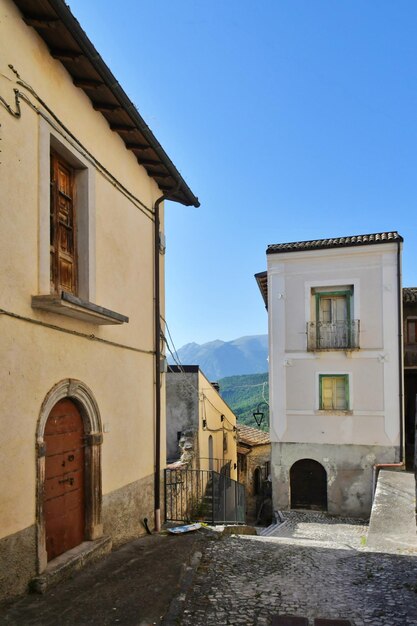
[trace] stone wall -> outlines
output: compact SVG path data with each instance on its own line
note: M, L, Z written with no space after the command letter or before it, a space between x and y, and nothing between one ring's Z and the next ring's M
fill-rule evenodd
M27 590L29 581L36 575L36 526L34 525L8 536L0 540L0 601L4 600L23 593Z
M266 464L270 462L271 454L271 447L269 443L265 445L254 446L248 454L244 456L243 464L239 464L239 472L238 481L245 485L246 503L246 517L248 523L255 522L258 514L259 508L264 497L261 493L256 493L254 478L256 468L260 468L263 480L266 476Z
M271 464L273 499L274 509L283 510L290 510L291 503L290 469L295 462L302 459L312 459L321 464L327 473L327 494L328 512L332 514L366 518L370 514L372 502L372 490L373 466L377 463L392 463L398 461L398 449L394 447L347 445L338 446L325 444L279 443L272 443L271 458Z

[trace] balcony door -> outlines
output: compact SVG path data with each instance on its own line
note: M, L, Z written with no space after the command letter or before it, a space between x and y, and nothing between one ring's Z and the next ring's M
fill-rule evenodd
M326 292L317 290L315 294L316 302L316 327L317 335L316 339L318 348L327 349L333 349L344 348L350 346L350 320L351 314L350 307L351 291L344 291Z

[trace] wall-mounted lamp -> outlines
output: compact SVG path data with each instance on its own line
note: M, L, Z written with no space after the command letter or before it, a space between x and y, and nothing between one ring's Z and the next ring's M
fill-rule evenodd
M256 411L253 412L253 416L258 427L260 428L264 417L264 412L260 411L260 407L265 404L269 409L269 406L267 402L263 401L258 404Z

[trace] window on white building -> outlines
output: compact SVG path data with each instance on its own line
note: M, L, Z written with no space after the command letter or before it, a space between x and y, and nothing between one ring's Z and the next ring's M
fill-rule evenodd
M349 379L348 375L319 375L319 406L320 410L349 410Z
M353 286L347 285L338 287L324 288L318 287L312 289L312 321L308 323L308 350L329 350L350 349L359 347L359 321L353 319Z

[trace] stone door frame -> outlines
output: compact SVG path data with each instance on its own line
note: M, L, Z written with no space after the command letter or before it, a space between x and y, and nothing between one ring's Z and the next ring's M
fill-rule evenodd
M85 436L85 539L91 541L103 536L102 513L101 454L101 447L103 439L101 418L97 403L90 389L81 381L74 379L65 379L55 385L47 394L42 404L37 424L36 439L36 462L37 466L36 485L37 563L37 574L42 573L48 565L45 536L45 524L43 506L43 500L45 476L45 456L46 448L44 438L44 433L47 420L54 405L60 400L67 398L73 401L77 405L83 421Z

